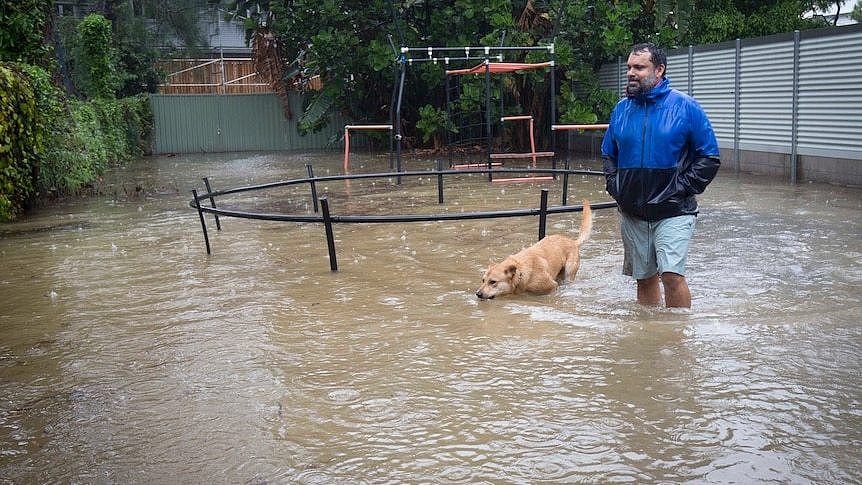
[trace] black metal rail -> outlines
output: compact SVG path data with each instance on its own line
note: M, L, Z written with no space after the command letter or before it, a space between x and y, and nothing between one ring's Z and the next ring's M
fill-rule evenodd
M214 214L217 230L221 230L220 216L272 221L308 223L322 223L325 228L331 271L337 271L337 259L332 225L344 223L395 223L487 219L532 216L539 216L538 239L544 239L547 215L583 211L583 205L571 205L567 203L568 193L568 179L570 175L582 175L603 176L602 171L562 168L545 168L442 170L439 161L434 171L395 172L315 177L311 166L307 165L308 177L213 191L208 178L203 178L207 193L200 194L192 189L193 198L188 205L198 212L208 255L212 253L204 214ZM317 198L317 183L326 182L365 179L396 178L400 181L401 177L436 177L438 200L439 205L444 202L444 176L451 175L485 174L490 175L515 174L540 174L560 176L562 187L561 205L548 208L548 189L541 189L539 208L517 209L513 210L426 214L376 215L331 215L327 196ZM217 207L215 198L228 195L302 184L308 184L315 214L288 214L251 212ZM616 201L589 204L592 209L601 209L617 207ZM209 200L209 206L200 203ZM322 211L319 215L318 202Z

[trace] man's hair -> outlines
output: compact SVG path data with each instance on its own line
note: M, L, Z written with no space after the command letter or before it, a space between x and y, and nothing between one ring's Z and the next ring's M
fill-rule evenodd
M650 62L656 67L664 64L666 72L667 68L667 57L665 51L661 48L652 43L642 43L632 46L630 53L634 54L646 51L650 53Z

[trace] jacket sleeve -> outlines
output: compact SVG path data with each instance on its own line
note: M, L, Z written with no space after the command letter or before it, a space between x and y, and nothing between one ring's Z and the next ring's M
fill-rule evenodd
M693 159L686 169L680 176L679 180L688 195L693 195L702 193L717 174L720 164L719 154L720 152L713 128L703 108L694 100L691 106L692 112L693 128L691 142L693 150Z
M680 175L679 181L688 195L701 194L716 175L720 165L720 159L717 157L696 157L685 172Z
M618 172L616 160L608 156L602 156L603 164L603 170L606 180L606 191L615 199L617 199L617 180Z
M602 150L603 170L606 180L606 191L615 199L617 199L617 177L618 173L617 154L616 146L613 140L613 131L614 125L611 123L604 136L602 144Z

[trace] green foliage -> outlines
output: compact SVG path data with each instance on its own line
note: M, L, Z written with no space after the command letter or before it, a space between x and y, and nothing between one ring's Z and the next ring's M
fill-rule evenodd
M90 2L89 7L109 21L111 28L111 44L103 44L107 51L93 58L83 50L88 46L81 44L77 28L83 23L92 19L79 20L70 16L57 17L54 27L57 34L57 51L64 83L70 92L88 97L105 97L104 91L97 96L90 94L93 89L88 70L93 62L103 62L110 57L114 73L102 69L107 84L118 98L155 92L167 74L155 65L161 58L208 56L208 41L198 24L199 17L210 16L215 20L219 15L215 3L198 0L104 0L99 2Z
M35 64L46 64L47 56L50 52L43 39L53 5L53 1L29 0L0 0L0 61L17 61Z
M368 65L376 72L380 72L392 67L395 56L396 55L388 44L378 39L372 39L368 47Z
M425 105L419 108L419 119L416 124L416 128L421 132L422 136L423 142L427 143L432 140L435 140L435 145L439 143L439 135L447 129L449 124L445 111L431 105Z
M45 121L38 109L35 94L25 75L12 64L0 64L0 110L5 114L0 120L0 221L12 220L22 211L34 193L39 161L44 149L45 135Z
M745 28L745 17L740 11L721 11L709 16L704 16L697 21L703 26L699 30L696 36L698 40L703 43L717 43L727 39L738 38ZM689 38L695 38L692 34Z
M93 101L69 101L66 94L52 82L56 74L35 65L49 49L43 47L42 36L48 32L44 13L50 11L52 2L8 2L1 0L0 51L6 57L26 60L30 63L0 63L0 160L0 220L11 220L21 214L37 196L73 194L95 181L111 164L138 156L147 151L152 127L152 117L148 97L144 95L115 99L114 94L120 82L110 24L103 16L90 15L78 24L64 17L54 28L69 42L59 45L72 48L74 63L62 58L69 50L58 49L61 63L40 62L45 65L63 69L74 68L80 91ZM143 84L140 79L125 75L132 84ZM145 55L140 63L151 64Z
M563 84L560 88L560 93L558 96L559 115L561 123L570 124L592 124L598 122L598 116L592 106L580 96L575 93L570 84Z
M182 55L188 57L199 57L209 46L209 42L199 25L199 20L205 15L214 20L221 16L218 10L219 0L140 0L132 2L125 0L104 0L114 5L109 9L115 25L137 23L144 19L149 26L146 30L150 45L140 46L137 48L157 46L167 47L172 53L182 51ZM128 6L133 4L140 9L139 15L133 16L135 12L128 12ZM128 38L128 41L140 43L143 39Z
M618 95L612 91L601 88L598 80L594 73L585 66L580 69L574 69L566 72L566 78L571 82L560 86L558 101L560 118L563 123L574 123L591 124L608 120L611 111L619 99Z
M70 102L62 91L54 85L48 72L35 66L19 65L21 71L25 73L35 93L35 107L40 117L39 123L44 135L44 149L36 160L36 169L32 180L16 182L23 186L32 185L31 196L57 196L74 194L98 179L111 164L139 156L147 151L152 127L152 115L146 95L118 99L101 99L89 102L75 100Z
M741 0L725 0L718 2L702 0L677 2L681 8L686 9L689 20L684 28L677 29L674 46L668 43L668 47L676 47L680 45L714 43L728 41L738 38L748 38L827 26L828 22L821 17L805 15L817 8L826 8L839 2L832 0L770 0L757 2Z
M166 74L155 65L161 57L160 52L155 46L164 45L164 39L159 38L158 31L154 31L150 26L151 24L145 16L137 15L131 7L133 2L123 2L113 7L114 21L113 35L116 48L117 69L119 80L118 97L132 96L141 93L150 93L157 92L159 83L163 80ZM193 29L182 29L191 32L199 32L195 24ZM191 36L195 38L200 37L198 33Z
M857 3L853 8L849 15L852 19L858 22L862 23L862 3Z
M308 102L298 123L299 132L302 134L317 132L324 128L328 121L328 113L334 102L333 97L330 95L331 89L324 88L324 90L311 97Z
M382 0L247 0L228 3L229 17L245 16L248 29L269 28L285 48L282 59L303 81L320 75L325 91L314 95L300 123L305 131L322 126L330 112L338 109L354 119L381 121L389 117L393 84L398 81L398 53L391 49L389 35L396 46L530 46L555 43L559 121L605 120L616 101L615 94L599 89L595 72L602 64L618 56L626 56L631 45L649 40L670 49L684 45L727 41L742 36L756 36L822 25L822 20L805 18L803 14L815 6L826 7L838 0L653 0L616 0L610 3L591 0L432 0L393 2ZM406 136L430 143L440 128L445 96L443 66L416 62L407 68L401 115ZM518 74L516 80L493 83L492 110L499 110L501 95L505 113L532 113L538 121L547 116L547 74L540 72ZM460 98L451 107L473 113L485 111L484 80L480 76L463 80ZM506 61L540 62L543 54L533 53L522 59L507 56Z
M80 151L71 149L68 138L73 128L72 118L67 99L63 92L52 83L49 73L42 69L31 65L21 65L22 70L26 73L35 92L37 109L46 123L46 138L44 156L39 160L36 187L37 193L45 193L47 188L59 187L63 189L71 188L59 183L62 178L76 177L78 171L74 162Z
M70 130L58 137L50 149L56 150L57 159L45 161L50 165L50 176L40 177L40 184L47 193L60 194L73 194L99 178L111 165L138 157L147 151L147 140L153 123L147 96L141 95L120 99L99 99L89 102L75 100L70 103L71 117Z
M77 25L77 39L75 47L75 64L76 84L83 94L89 98L113 98L120 84L120 79L117 72L115 56L113 45L111 24L106 18L98 14L90 14Z

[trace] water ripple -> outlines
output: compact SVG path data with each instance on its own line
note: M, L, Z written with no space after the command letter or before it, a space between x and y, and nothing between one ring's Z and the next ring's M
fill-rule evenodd
M0 469L8 482L373 483L862 483L859 376L862 327L858 326L860 203L858 192L814 185L801 188L719 176L704 196L690 259L691 311L638 306L633 282L619 273L622 257L615 211L596 211L593 236L583 249L578 278L550 295L477 300L474 293L485 264L535 241L535 220L467 221L410 225L336 225L340 271L331 272L321 226L223 218L220 232L208 216L213 255L206 255L196 213L187 210L187 187L200 186L200 175L212 173L217 187L305 176L305 163L316 163L315 173L341 173L338 156L271 153L147 158L132 174L154 188L146 198L87 198L33 214L20 228L0 229L0 396ZM356 184L327 183L325 189L336 211L385 213L398 206L414 212L470 211L489 206L525 207L537 199L530 189L489 187L484 178L465 177L440 208L432 182ZM241 207L311 211L306 186L235 198ZM571 190L603 198L603 181L576 177ZM575 231L577 218L560 215L551 223L555 231ZM368 156L364 170L388 164L388 158Z

